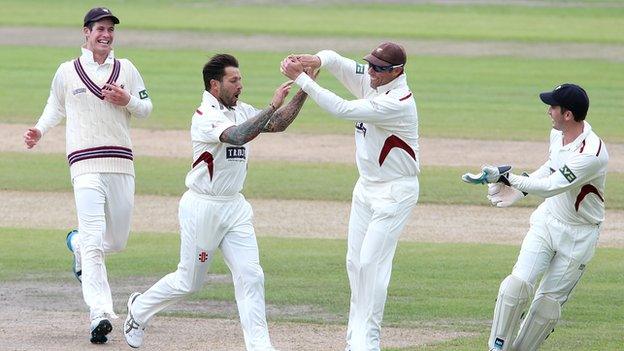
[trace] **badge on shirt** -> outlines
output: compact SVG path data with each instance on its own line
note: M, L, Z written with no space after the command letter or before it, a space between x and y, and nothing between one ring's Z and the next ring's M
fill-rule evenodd
M567 165L565 165L560 169L559 170L569 183L571 183L577 178L575 174L569 169Z
M246 157L246 151L245 147L226 147L226 159L245 159Z
M356 63L356 71L355 69L356 74L364 74L365 70L365 65L358 63Z
M143 90L139 92L139 95L140 99L145 99L149 97L147 91L145 90Z

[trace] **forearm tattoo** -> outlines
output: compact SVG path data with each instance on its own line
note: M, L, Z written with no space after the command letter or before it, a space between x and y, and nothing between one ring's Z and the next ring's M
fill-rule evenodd
M274 106L270 106L263 110L257 115L243 123L237 126L234 126L227 129L221 134L220 139L222 142L236 145L243 145L252 140L261 132L275 111Z
M297 116L303 105L307 97L307 95L303 90L299 90L297 93L287 105L282 107L273 114L266 125L262 131L265 132L280 132L285 130L294 120Z

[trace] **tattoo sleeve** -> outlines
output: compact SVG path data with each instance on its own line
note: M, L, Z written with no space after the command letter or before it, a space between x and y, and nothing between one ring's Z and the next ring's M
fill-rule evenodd
M257 115L243 123L239 125L230 127L223 131L220 137L221 142L237 145L243 145L252 140L261 132L275 111L274 107L272 105L263 110Z
M263 128L262 132L280 132L285 130L294 120L297 116L303 105L307 97L307 95L303 90L299 90L297 93L287 105L282 107L275 112L271 117L268 122Z

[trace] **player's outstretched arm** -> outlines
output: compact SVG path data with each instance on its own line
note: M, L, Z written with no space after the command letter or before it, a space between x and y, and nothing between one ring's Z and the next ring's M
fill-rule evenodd
M262 131L271 117L278 108L283 104L284 100L288 94L293 82L291 81L287 81L278 87L269 106L258 114L240 125L230 127L223 131L220 137L220 141L223 142L235 145L243 145L252 140Z

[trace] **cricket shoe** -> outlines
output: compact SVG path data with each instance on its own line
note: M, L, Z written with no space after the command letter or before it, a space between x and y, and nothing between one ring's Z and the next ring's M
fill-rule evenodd
M91 320L90 331L91 329L91 335L90 342L94 344L101 344L106 343L108 339L106 335L107 335L113 330L112 325L107 314L103 314Z
M81 260L80 251L77 247L77 243L78 237L77 238L78 231L74 229L67 234L66 239L66 244L70 252L72 252L74 258L72 265L72 270L77 280L81 283L81 276L82 272L81 267Z
M130 347L134 348L138 348L142 345L144 337L144 331L145 327L141 326L135 321L131 311L132 304L137 297L142 294L135 292L130 295L127 304L127 315L126 319L124 323L124 336L127 343Z

